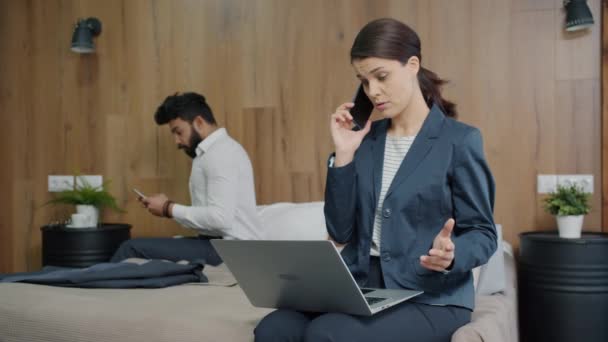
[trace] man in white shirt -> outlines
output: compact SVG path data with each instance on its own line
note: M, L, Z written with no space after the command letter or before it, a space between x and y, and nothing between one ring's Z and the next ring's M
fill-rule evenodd
M256 210L255 188L252 165L246 152L241 145L229 136L224 128L219 128L205 99L202 95L190 92L168 96L155 113L155 120L158 125L168 124L178 147L193 159L189 184L192 206L174 203L164 194L157 194L139 199L152 215L173 219L185 227L198 230L198 238L144 238L132 239L122 244L112 258L113 262L132 257L151 259L182 260L203 260L212 266L222 262L208 240L216 238L237 239L259 239L261 223Z

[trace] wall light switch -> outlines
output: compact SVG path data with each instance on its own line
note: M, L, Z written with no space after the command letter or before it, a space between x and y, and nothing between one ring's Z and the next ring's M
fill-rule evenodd
M557 183L557 176L555 175L550 175L541 174L537 175L537 193L542 194L551 193L556 191Z
M59 192L67 190L73 190L74 186L74 176L68 175L48 175L48 192Z

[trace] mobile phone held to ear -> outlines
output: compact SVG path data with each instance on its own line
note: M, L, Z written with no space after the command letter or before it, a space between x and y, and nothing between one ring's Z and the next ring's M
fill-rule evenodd
M133 187L132 191L137 194L140 198L146 198L146 197L143 193L138 190L134 188Z
M373 104L366 95L362 85L361 84L358 88L353 100L354 107L350 109L350 113L353 118L354 125L353 130L357 131L364 128L371 115L374 108Z

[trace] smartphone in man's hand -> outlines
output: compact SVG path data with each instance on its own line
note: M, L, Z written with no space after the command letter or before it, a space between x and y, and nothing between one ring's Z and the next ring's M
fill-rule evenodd
M353 130L357 131L363 129L371 115L374 108L374 106L370 99L366 95L362 85L360 85L353 99L354 107L350 109L350 113L353 118L354 125Z

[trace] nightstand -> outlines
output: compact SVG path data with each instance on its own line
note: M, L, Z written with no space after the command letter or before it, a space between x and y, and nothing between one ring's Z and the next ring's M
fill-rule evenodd
M108 262L121 243L130 239L130 233L131 225L127 224L109 223L104 223L92 228L69 228L62 225L49 225L41 227L42 235L42 245L43 265L48 265L68 267L87 267L99 263Z
M519 283L519 309L521 342L536 342L549 341L554 342L565 341L608 342L608 255L608 234L598 233L583 233L580 239L569 239L559 238L557 232L530 232L520 234Z

